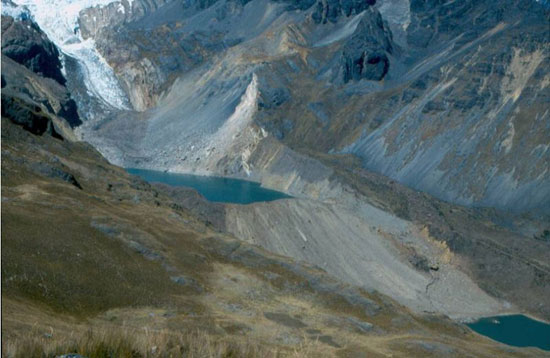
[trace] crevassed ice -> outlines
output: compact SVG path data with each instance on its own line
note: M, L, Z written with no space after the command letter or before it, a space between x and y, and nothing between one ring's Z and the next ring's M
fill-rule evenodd
M128 109L128 99L120 87L112 69L96 49L93 39L83 40L78 29L78 17L81 10L96 6L104 6L116 1L112 0L11 0L16 4L27 8L33 19L54 44L64 53L78 60L83 66L86 72L84 76L86 86L91 93L115 108ZM2 3L2 13L5 13L4 8L13 13L16 11Z

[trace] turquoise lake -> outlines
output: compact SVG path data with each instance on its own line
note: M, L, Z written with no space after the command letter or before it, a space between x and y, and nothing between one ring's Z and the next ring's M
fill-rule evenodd
M541 349L550 351L550 325L542 322L531 319L523 315L511 315L507 316L501 316L484 318L472 323L466 324L473 330L492 339L512 346L523 347L537 347Z
M219 177L193 175L172 173L143 169L127 168L126 170L131 174L136 175L148 182L155 182L162 183L173 186L182 186L194 188L209 201L230 203L247 204L255 202L261 202L270 201L291 197L283 193L261 187L258 183L242 180Z

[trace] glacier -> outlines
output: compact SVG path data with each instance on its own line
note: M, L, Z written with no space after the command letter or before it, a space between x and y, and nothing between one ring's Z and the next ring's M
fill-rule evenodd
M78 25L79 13L84 9L97 6L104 6L117 1L109 0L12 0L16 7L6 2L2 2L2 14L12 16L16 18L22 18L27 13L63 54L73 57L82 65L84 82L90 93L107 104L117 109L129 109L129 102L116 77L113 70L97 50L93 39L83 39L80 33Z

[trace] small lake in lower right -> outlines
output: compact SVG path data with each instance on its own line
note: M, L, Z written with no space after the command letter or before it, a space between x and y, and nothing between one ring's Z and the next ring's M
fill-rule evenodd
M550 351L550 324L534 320L524 315L510 315L508 316L500 316L483 318L475 322L466 324L473 330L492 339L512 346L523 347L537 347L541 349Z

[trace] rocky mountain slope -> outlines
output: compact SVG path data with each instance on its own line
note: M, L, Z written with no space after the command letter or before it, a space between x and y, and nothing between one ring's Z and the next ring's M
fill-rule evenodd
M355 3L236 1L187 3L162 1L119 3L83 10L78 20L83 39L94 39L98 50L112 66L134 109L147 112L142 115L125 114L84 133L112 162L163 169L255 177L262 168L249 169L248 158L260 141L269 134L293 149L305 148L326 153L351 153L362 159L364 167L395 179L407 185L452 202L470 206L487 206L519 212L532 211L549 214L549 168L548 95L549 11L536 1L502 1L430 2L405 0ZM224 125L239 105L260 107L258 113L247 113L240 124L250 129L240 138L215 149L216 136L231 137L232 126ZM255 73L256 104L242 99ZM136 118L147 118L147 124L135 126Z
M2 116L20 124L35 134L41 134L45 132L70 138L76 138L70 129L82 124L78 113L76 104L65 86L65 79L61 73L61 66L57 49L38 28L35 23L28 20L14 22L12 17L2 16Z
M83 10L79 22L83 37L93 37L99 50L111 64L136 111L111 114L82 125L79 133L113 162L119 165L204 174L244 177L304 199L319 200L338 209L338 215L348 218L346 213L366 206L368 214L360 215L361 225L380 227L370 205L388 207L387 199L373 200L374 182L366 195L352 187L362 178L342 176L335 169L342 154L351 154L360 159L349 168L354 173L361 167L389 176L413 188L424 190L448 201L468 205L480 205L531 213L540 218L516 236L479 227L481 234L469 229L476 220L459 219L451 225L439 209L432 214L443 217L442 223L407 208L409 199L398 196L391 198L407 205L392 213L410 220L412 214L417 233L427 226L435 239L446 242L468 262L454 265L504 302L486 304L485 311L500 310L510 304L527 305L546 317L548 311L543 298L548 291L547 243L532 239L545 230L548 222L549 156L544 149L550 138L547 126L548 13L538 4L509 1L495 5L489 2L433 3L395 1L390 3L232 2L197 3L155 2L150 7L136 1L119 17L116 5ZM294 225L309 236L303 220L288 222L290 233L282 229L285 244L276 248L263 227L248 218L250 232L266 237L258 242L280 253L322 264L333 247L323 244L319 258L297 251ZM489 261L501 262L503 253L519 246L526 253L516 256L518 265L487 265L476 254L479 236ZM428 276L408 281L419 301L432 277ZM415 307L380 277L375 288ZM363 240L364 234L342 230L350 248ZM360 283L335 265L329 272L354 283ZM391 261L379 259L377 273L393 270ZM516 119L519 123L517 135L506 137ZM428 309L451 314L468 315L441 307ZM354 266L359 275L374 270L368 266ZM326 244L334 240L333 230L325 230ZM493 218L499 225L509 220L498 214ZM417 242L415 236L407 232L405 241ZM522 257L536 257L537 266ZM372 287L372 280L363 279L361 284ZM399 227L395 216L385 217ZM521 278L529 277L527 291ZM324 154L334 159L320 161ZM526 269L530 274L515 275ZM326 216L314 218L322 223Z
M521 312L550 319L550 243L548 236L550 185L549 67L548 12L538 2L440 1L210 1L188 2L152 0L81 2L16 0L3 2L2 24L2 113L3 227L3 289L9 314L5 322L10 340L22 345L34 316L45 315L63 333L92 327L125 330L143 324L173 333L196 327L215 337L229 334L250 339L286 353L317 339L309 353L347 356L360 352L413 356L527 356L541 352L508 350L475 336L438 314L460 319L507 312ZM293 199L242 206L208 203L191 191L144 184L101 158L118 165L246 178L292 195ZM101 276L89 272L89 266L101 267ZM37 214L30 228L24 223ZM63 294L76 286L74 295Z
M405 357L418 356L536 357L542 353L535 349L515 349L492 342L439 315L415 314L387 296L338 281L319 268L271 253L243 241L220 227L214 227L205 218L209 212L195 213L201 205L211 212L218 210L189 190L174 192L172 188L150 185L110 164L88 143L74 141L68 119L42 107L55 102L37 100L59 87L45 87L41 93L33 92L38 84L50 82L36 72L23 72L24 65L4 59L3 75L19 70L24 76L6 78L6 89L22 88L17 114L10 108L2 118L2 353L6 356L55 356L66 353L103 356L164 357L177 355L210 356L348 356L360 355ZM44 119L49 120L49 130L37 131ZM185 204L195 203L191 211Z

